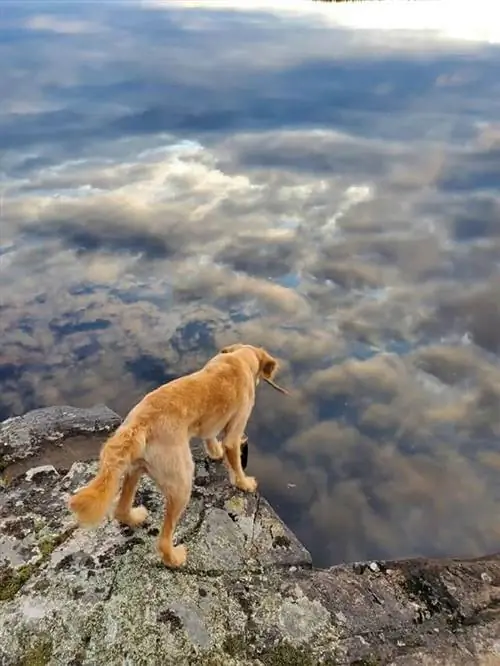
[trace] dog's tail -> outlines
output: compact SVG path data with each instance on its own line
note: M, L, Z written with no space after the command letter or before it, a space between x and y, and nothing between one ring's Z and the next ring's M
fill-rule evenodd
M98 524L104 519L113 500L118 492L121 478L123 473L131 463L142 455L146 442L146 432L145 427L137 424L123 425L106 441L101 450L99 469L94 479L85 486L77 491L68 501L68 507L75 514L79 524L85 526L94 526Z

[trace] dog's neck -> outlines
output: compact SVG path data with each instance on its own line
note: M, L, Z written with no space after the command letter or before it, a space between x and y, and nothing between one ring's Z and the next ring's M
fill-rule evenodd
M247 364L251 371L254 377L256 387L260 381L260 359L257 354L256 351L250 348L242 348L228 353L229 355L241 358Z
M244 348L233 353L241 355L250 368L255 379L256 385L259 383L260 379L259 372L260 374L260 360L256 352L252 349L248 348Z

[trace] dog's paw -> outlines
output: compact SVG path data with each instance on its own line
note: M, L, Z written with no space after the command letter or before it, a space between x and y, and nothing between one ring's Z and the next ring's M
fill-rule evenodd
M167 553L162 553L163 562L167 566L171 568L177 568L183 565L186 561L187 555L187 551L185 545L180 545L173 548Z
M130 527L136 527L140 525L145 522L148 516L148 510L143 506L141 505L130 509L128 515L123 515L119 513L115 514L115 518L121 523Z
M238 480L237 480L236 484L238 488L246 492L255 492L258 485L257 480L253 477L247 476L243 478Z
M206 443L205 448L208 455L212 460L222 460L224 452L221 442L214 442L210 444Z
M131 509L129 517L131 526L138 526L145 522L148 517L149 513L145 506L140 505Z

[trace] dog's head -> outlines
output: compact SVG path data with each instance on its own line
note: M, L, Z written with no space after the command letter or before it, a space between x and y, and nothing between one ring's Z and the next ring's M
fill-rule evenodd
M244 349L252 350L257 357L259 362L259 366L257 378L261 378L265 380L272 380L279 368L279 364L277 360L268 353L264 348L246 344L236 343L223 348L220 353L232 353Z

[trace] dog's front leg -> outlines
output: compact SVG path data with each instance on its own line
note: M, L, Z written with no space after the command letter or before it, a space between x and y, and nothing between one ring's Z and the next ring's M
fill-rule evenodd
M230 426L227 430L224 438L222 444L224 451L224 462L228 471L231 484L234 485L244 491L253 492L257 489L257 482L255 478L246 475L242 467L241 458L241 443L247 440L244 432L246 424L246 420L243 426Z
M207 454L211 459L216 460L222 460L224 452L223 447L216 437L208 438L209 439L204 440L204 447Z

